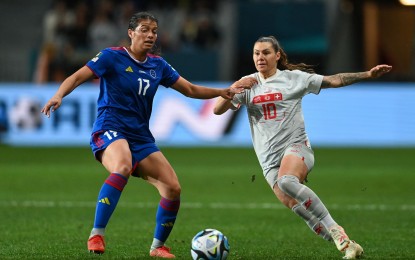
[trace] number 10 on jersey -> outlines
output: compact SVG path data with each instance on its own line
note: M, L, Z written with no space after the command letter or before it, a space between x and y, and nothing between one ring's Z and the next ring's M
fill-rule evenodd
M265 120L274 119L277 117L277 113L276 106L274 103L265 103L267 104L262 104L264 118Z

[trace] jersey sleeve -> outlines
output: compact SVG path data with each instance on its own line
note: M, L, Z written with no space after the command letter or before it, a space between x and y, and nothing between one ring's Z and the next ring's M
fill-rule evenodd
M321 87L322 81L324 76L317 74L309 74L306 78L306 82L305 84L306 88L306 92L307 94L311 93L315 94L319 94Z
M245 99L245 93L238 93L240 94L235 94L232 100L231 101L232 106L231 109L234 110L238 110L243 103Z
M110 53L108 49L105 49L100 52L93 58L89 61L87 62L86 66L90 68L97 77L101 77L110 69L110 65L112 64L112 57L111 51Z
M322 81L324 76L317 74L312 74L305 72L297 70L292 71L298 75L299 79L300 79L299 83L304 87L304 94L308 94L311 93L315 94L319 94L321 87Z
M162 58L163 66L163 76L161 81L160 84L166 87L170 87L178 80L180 76L178 72L168 63L163 59Z

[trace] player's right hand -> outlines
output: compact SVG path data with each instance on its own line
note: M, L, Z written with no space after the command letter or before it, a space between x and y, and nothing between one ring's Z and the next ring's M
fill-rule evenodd
M49 118L50 117L50 113L55 111L56 110L60 107L62 102L62 98L53 96L46 104L45 104L41 111L41 112Z

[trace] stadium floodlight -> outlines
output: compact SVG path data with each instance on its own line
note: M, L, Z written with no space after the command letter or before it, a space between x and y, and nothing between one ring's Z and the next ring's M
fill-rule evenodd
M415 6L415 0L400 0L400 2L402 5L409 6Z

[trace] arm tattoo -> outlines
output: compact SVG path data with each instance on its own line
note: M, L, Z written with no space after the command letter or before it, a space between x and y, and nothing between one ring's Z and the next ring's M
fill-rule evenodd
M359 82L368 78L369 78L369 75L365 72L359 72L355 73L342 73L324 77L321 87L324 88L335 88L350 85Z
M368 78L367 73L365 72L359 72L357 73L344 73L338 74L339 79L340 77L341 85L343 86L350 85Z

